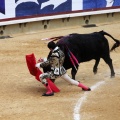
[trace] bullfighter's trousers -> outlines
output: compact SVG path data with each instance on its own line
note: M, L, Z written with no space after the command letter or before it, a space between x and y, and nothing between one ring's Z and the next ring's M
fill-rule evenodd
M41 81L43 84L47 84L47 82L46 78L50 78L50 79L54 78L55 79L59 77L60 77L71 84L75 85L79 87L83 88L87 90L89 88L87 87L81 83L69 77L67 73L66 73L61 76L56 76L52 73L54 72L46 72L48 73L44 73L39 76Z

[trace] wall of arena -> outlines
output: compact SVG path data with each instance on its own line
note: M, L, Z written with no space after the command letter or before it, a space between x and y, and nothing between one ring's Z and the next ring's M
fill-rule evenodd
M112 22L116 22L119 21L120 15L120 0L95 0L97 1L91 0L54 0L56 1L51 0L47 0L46 2L43 0L8 0L0 0L0 36L2 36L14 34L19 34L35 32L48 30L60 28L64 27L83 26L87 25L88 26L92 26L96 25L100 23Z
M116 22L120 21L120 13L118 12L114 13L111 13L95 15L82 16L74 17L62 18L58 19L46 20L31 22L21 23L9 25L6 25L0 26L0 36L10 35L15 34L19 34L35 32L45 31L47 30L56 29L64 27L68 28L69 27L82 26L80 27L85 26L90 26L100 24L108 22Z

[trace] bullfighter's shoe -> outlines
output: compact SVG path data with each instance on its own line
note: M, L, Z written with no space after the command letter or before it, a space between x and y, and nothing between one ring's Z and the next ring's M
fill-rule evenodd
M91 89L90 88L86 89L82 88L83 91L91 91Z
M54 94L54 92L50 92L52 93L43 93L42 97L43 96L53 96Z
M87 91L91 91L91 89L83 84L79 82L78 87L81 87L83 89L81 90Z

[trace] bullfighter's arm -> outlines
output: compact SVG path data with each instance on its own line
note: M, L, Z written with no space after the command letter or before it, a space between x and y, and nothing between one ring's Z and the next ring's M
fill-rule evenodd
M40 67L42 68L47 66L51 64L50 63L49 58L47 61L40 63Z
M50 64L49 59L45 59L47 60L43 60L41 63L41 60L37 60L39 61L35 66L35 67L40 68L42 68L48 66Z

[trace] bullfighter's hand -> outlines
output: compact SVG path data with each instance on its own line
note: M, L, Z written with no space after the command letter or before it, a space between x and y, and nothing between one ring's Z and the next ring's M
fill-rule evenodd
M47 58L40 58L37 62L37 63L42 62L48 61L47 60Z
M35 66L35 67L40 68L40 63L36 63Z

